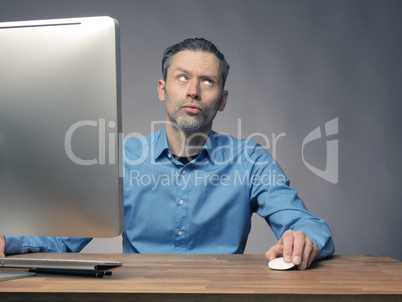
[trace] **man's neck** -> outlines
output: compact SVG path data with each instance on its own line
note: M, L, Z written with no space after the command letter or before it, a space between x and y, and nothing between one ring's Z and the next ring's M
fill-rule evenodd
M204 145L208 138L212 128L205 129L204 131L185 131L177 128L171 125L166 125L166 133L169 147L171 152L177 156L186 157L190 157L199 154Z

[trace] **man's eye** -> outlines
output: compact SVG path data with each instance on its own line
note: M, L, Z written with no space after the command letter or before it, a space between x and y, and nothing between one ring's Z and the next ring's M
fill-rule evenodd
M211 80L204 80L204 84L211 86L215 83Z
M189 79L187 76L183 75L178 78L180 81L188 81Z

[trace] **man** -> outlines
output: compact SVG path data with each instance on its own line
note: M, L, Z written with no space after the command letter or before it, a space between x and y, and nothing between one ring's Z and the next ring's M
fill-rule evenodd
M251 217L254 211L265 218L280 241L264 254L268 261L283 255L286 262L293 262L302 270L310 266L314 260L331 255L334 249L331 233L325 221L309 213L295 190L288 186L288 180L274 159L260 145L248 140L239 140L227 135L221 135L212 131L212 123L218 111L224 111L228 97L228 91L223 89L230 68L224 57L212 43L204 39L187 39L165 50L162 62L163 79L159 80L157 89L160 101L165 103L167 115L165 128L146 137L130 139L124 145L124 181L125 227L123 235L123 251L137 253L243 253L251 226ZM92 239L86 238L19 237L1 237L0 242L0 253L43 252L78 252Z

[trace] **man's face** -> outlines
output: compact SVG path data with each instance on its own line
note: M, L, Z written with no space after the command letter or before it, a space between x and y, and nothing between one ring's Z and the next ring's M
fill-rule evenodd
M160 80L158 84L159 101L165 102L168 120L173 123L177 124L180 129L187 132L208 132L212 127L212 122L218 110L223 111L226 103L228 92L222 90L222 72L219 60L214 54L198 51L197 52L186 50L178 53L174 56L171 65L168 70L166 81Z

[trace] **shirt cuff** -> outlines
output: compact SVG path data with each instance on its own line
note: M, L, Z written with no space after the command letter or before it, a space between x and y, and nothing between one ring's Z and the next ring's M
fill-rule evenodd
M6 255L15 254L21 253L22 240L22 236L4 236L5 240L5 253Z

